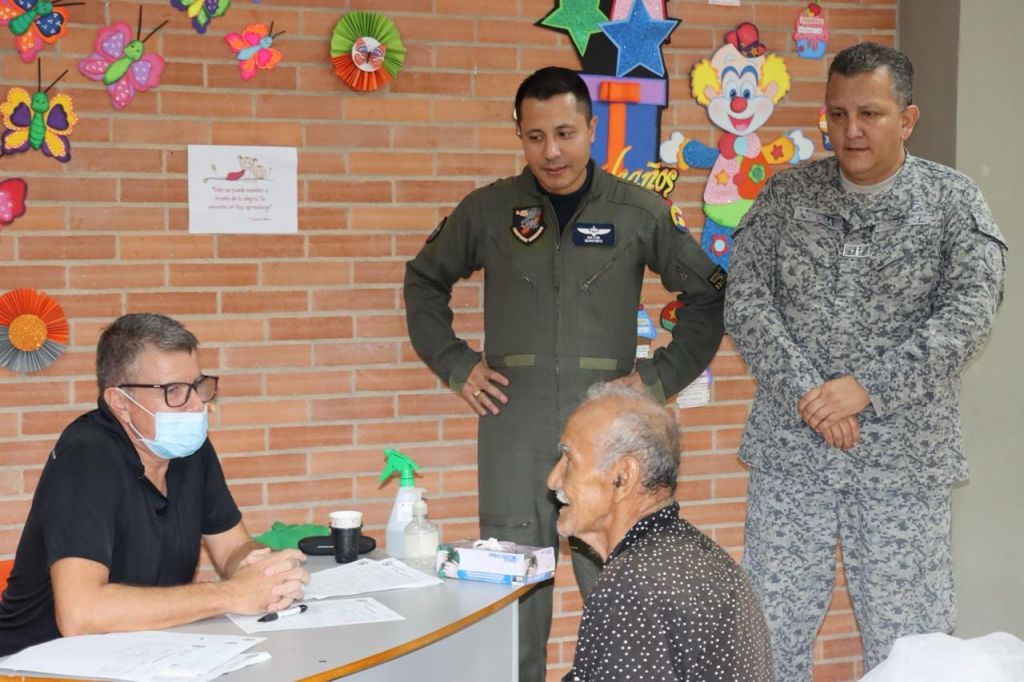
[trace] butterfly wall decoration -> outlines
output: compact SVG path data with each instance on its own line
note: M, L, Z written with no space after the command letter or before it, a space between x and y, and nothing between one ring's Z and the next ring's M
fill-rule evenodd
M125 109L139 91L145 91L159 84L164 65L162 57L145 51L145 42L170 20L165 20L148 33L145 38L141 38L142 10L140 5L137 28L134 39L130 26L124 22L118 22L100 29L95 40L93 53L79 62L79 71L89 79L104 82L114 108L120 110Z
M273 33L273 21L269 29L265 24L253 24L247 25L242 33L230 33L225 36L225 40L238 59L241 76L244 80L248 80L255 76L258 69L271 70L282 60L282 53L272 46L276 38L286 32Z
M66 7L85 5L85 2L52 2L48 0L0 0L0 25L5 25L15 37L15 46L24 63L32 63L45 45L51 45L66 34L69 15Z
M22 178L10 178L0 182L0 227L6 226L26 212L25 200L27 193L27 184Z
M15 87L10 89L5 100L0 105L0 120L3 130L0 140L0 156L25 152L31 149L40 150L45 155L66 163L71 159L71 147L68 139L78 118L74 111L71 97L64 92L50 97L47 93L68 73L67 69L44 90L41 85L41 60L38 60L37 91L31 95L23 88Z
M177 9L184 11L191 20L194 28L200 34L205 33L212 19L224 16L230 5L230 0L171 0L171 5Z

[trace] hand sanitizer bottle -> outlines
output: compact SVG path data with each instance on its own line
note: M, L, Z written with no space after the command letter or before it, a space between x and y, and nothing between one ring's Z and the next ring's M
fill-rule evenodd
M414 472L420 468L411 458L396 450L385 449L386 466L380 477L380 481L384 482L393 474L399 474L399 486L387 525L385 539L385 548L388 555L400 559L404 559L404 532L406 525L412 520L412 507L423 491L415 487Z
M438 526L427 519L427 504L421 497L413 504L413 518L406 527L404 533L404 549L405 561L410 565L433 573L439 540L439 533Z

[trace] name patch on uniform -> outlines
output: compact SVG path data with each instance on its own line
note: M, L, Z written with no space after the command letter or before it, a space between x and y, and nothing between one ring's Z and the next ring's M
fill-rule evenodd
M517 239L527 244L531 243L541 236L544 230L544 226L542 222L542 206L527 207L515 208L513 212L513 219L512 232Z
M917 210L909 213L904 217L887 220L877 223L875 227L876 231L885 231L894 229L904 226L910 226L925 225L937 221L937 217L930 212L925 210Z
M794 209L794 218L801 221L812 222L824 225L831 228L837 228L841 227L841 217L832 215L811 208L799 206Z
M719 291L726 285L727 279L726 271L719 265L712 274L708 277L708 281L715 289Z
M614 224L576 223L573 228L573 244L579 246L610 246L614 245Z
M866 258L871 257L872 245L868 244L843 244L842 256L854 258Z

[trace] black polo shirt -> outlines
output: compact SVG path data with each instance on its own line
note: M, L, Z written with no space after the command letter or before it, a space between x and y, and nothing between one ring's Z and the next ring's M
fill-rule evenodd
M564 677L564 682L610 682L619 680L709 682L771 682L773 676L769 634L761 608L744 572L721 547L679 516L679 506L675 502L637 522L610 555L584 607L572 670Z
M170 461L166 476L166 497L146 478L139 454L101 397L98 409L83 415L66 428L46 461L17 550L14 566L0 605L0 655L11 654L25 647L58 637L49 569L54 562L67 557L86 558L109 567L109 582L144 586L167 586L191 583L199 560L201 536L225 532L239 523L242 517L227 487L217 456L209 440L192 456Z

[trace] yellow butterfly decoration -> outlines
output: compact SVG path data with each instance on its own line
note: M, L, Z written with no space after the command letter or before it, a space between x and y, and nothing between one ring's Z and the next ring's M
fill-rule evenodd
M61 162L68 162L71 157L71 148L67 136L71 133L78 118L74 111L71 97L63 93L50 97L46 93L67 74L66 70L44 90L41 86L41 65L40 61L36 92L32 95L22 88L16 87L10 89L4 102L0 104L0 120L4 129L0 140L0 156L19 153L34 149Z

